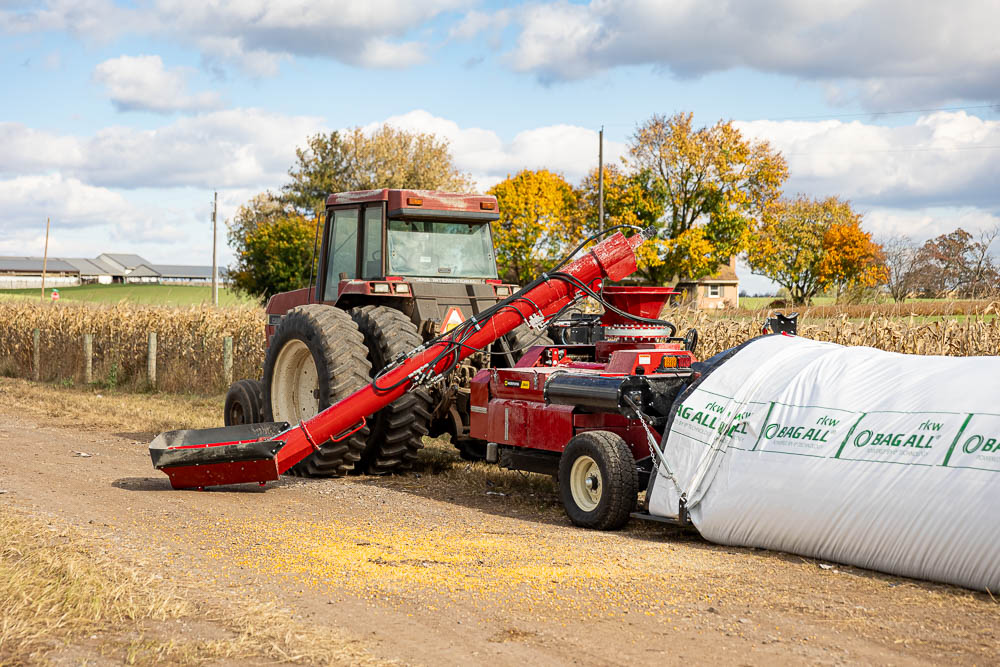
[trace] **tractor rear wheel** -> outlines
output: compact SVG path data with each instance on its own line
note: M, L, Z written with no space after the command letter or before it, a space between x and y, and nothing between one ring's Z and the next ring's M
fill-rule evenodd
M346 311L317 303L291 309L281 320L270 342L264 364L263 414L265 421L286 421L293 424L309 418L370 382L370 369L363 337ZM364 428L340 441L323 443L318 450L289 470L290 474L311 477L344 475L354 467L365 447L368 429Z
M260 423L262 419L262 386L259 381L251 379L244 379L236 382L229 388L226 396L224 408L224 421L226 426Z
M428 433L431 416L430 396L423 389L415 389L405 394L378 412L370 422L371 430L366 447L355 470L375 474L381 474L409 470L423 445L422 438ZM364 338L373 377L398 354L410 352L423 342L416 327L406 315L392 307L371 305L350 309L350 314Z
M603 530L615 530L625 525L636 504L638 491L638 476L635 462L627 443L619 435L606 431L585 431L572 438L561 456L559 464L559 491L565 509L571 521L578 526Z
M492 345L491 350L491 363L493 367L505 368L513 366L524 354L528 348L538 345L546 346L554 345L553 340L545 333L539 333L532 330L525 324L521 324Z

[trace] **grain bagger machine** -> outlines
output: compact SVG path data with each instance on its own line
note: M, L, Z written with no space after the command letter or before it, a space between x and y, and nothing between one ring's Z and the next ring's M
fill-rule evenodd
M345 452L345 440L364 430L371 416L399 398L436 385L465 358L484 349L522 325L542 331L550 318L587 296L605 304L605 316L589 324L602 327L602 340L583 344L532 346L512 368L484 368L471 380L470 436L481 445L486 459L509 468L559 474L563 498L572 521L580 525L601 528L621 527L634 507L640 482L648 479L665 415L675 396L694 375L691 366L696 334L677 339L674 324L656 319L671 290L663 288L604 286L605 281L619 281L636 270L635 249L652 234L644 231L628 237L616 232L575 261L553 270L445 332L391 360L369 381L357 382L354 391L316 415L305 419L245 424L215 429L173 431L159 435L149 447L154 466L167 474L174 488L198 488L248 482L267 483L320 451ZM350 321L350 316L340 309L327 308L322 317ZM344 363L333 349L329 358L318 358L319 365Z

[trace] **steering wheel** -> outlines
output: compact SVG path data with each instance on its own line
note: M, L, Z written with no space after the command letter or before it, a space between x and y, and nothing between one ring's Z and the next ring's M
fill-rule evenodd
M683 338L684 349L693 353L694 352L698 342L698 331L694 328L690 328Z

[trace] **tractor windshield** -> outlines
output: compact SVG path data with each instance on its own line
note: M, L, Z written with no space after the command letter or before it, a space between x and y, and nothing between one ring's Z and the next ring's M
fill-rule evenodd
M389 274L418 277L496 278L497 274L489 225L435 221L389 220L387 237L388 267Z

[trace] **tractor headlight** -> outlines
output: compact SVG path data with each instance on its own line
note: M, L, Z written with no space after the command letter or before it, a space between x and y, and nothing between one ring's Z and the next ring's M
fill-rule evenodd
M410 286L405 283L396 283L395 288L395 292L398 294L408 294L410 291Z
M390 293L390 287L388 283L374 283L372 287L372 291L377 294L382 293Z
M497 286L495 289L497 297L506 297L510 295L511 291L509 287L505 286Z

